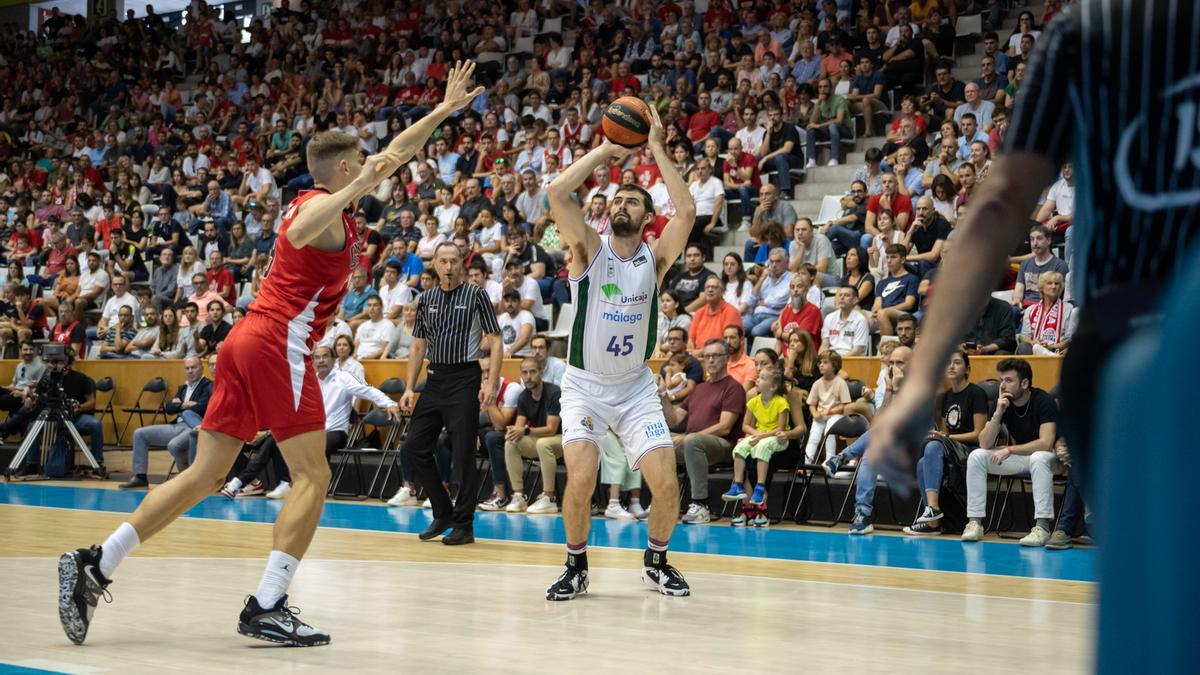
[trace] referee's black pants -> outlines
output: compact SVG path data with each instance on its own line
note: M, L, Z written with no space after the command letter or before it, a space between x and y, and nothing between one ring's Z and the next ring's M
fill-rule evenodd
M402 453L409 457L417 483L430 499L434 518L450 518L453 527L472 529L477 489L477 469L475 457L480 406L478 398L481 385L481 370L477 361L463 364L430 364L424 389L414 409ZM457 505L452 503L436 467L435 452L439 434L444 427L447 431L452 452L452 465L462 473Z

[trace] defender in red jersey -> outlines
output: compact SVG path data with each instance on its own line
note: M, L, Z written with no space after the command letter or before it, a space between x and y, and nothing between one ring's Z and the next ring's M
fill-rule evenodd
M468 104L483 88L468 89L475 67L471 62L457 64L448 76L443 103L396 137L385 150L360 162L358 138L338 132L317 133L306 146L307 164L317 189L301 193L290 205L282 222L258 298L221 346L214 388L199 434L196 461L178 476L149 493L134 514L101 545L64 553L59 562L59 614L65 632L74 643L83 643L98 599L105 594L114 569L133 549L221 486L241 447L261 429L271 430L293 478L291 490L274 526L274 547L257 591L247 598L236 629L245 636L291 646L328 645L329 633L303 623L288 606L286 590L316 530L331 474L325 457L324 406L310 360L311 347L321 338L346 290L347 277L359 258L360 239L347 209L410 159L447 117Z

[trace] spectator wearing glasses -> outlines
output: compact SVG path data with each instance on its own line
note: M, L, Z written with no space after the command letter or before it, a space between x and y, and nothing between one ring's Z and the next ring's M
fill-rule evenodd
M702 352L709 379L698 385L693 393L680 405L674 404L668 396L665 382L659 377L659 394L663 404L664 417L669 427L676 428L683 423L685 431L673 437L677 461L685 465L691 488L692 501L682 519L685 524L702 524L712 520L708 504L709 467L711 463L726 463L731 461L733 445L741 435L738 422L744 418L746 403L745 390L726 370L729 353L728 346L723 340L713 339L704 345Z

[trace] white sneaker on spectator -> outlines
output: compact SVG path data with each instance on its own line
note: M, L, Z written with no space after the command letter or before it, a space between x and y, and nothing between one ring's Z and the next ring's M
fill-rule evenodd
M537 514L554 513L558 513L558 503L552 498L543 492L526 510L527 513Z
M960 538L961 541L968 542L976 542L981 540L984 534L982 524L976 521L969 521L965 527Z
M834 167L839 165L839 161L836 159L830 159L826 166L830 167Z
M637 520L646 520L649 514L648 509L644 509L641 505L640 501L631 501L628 510Z
M220 491L220 494L228 499L232 500L236 498L241 489L242 485L241 481L235 477L230 480L224 485Z
M406 486L402 486L394 496L387 502L388 506L403 507L413 507L418 506L420 502L416 498L413 490Z
M816 168L817 164L815 159L809 159L806 164L806 169Z
M525 512L528 506L528 503L525 495L520 492L515 492L512 497L511 500L505 509L506 512L511 513L518 513Z
M688 508L681 521L688 524L701 524L711 522L711 513L707 507L693 502Z
M1050 533L1040 526L1035 525L1029 533L1023 538L1019 542L1021 546L1032 547L1044 547L1050 537Z
M276 487L265 495L267 499L277 500L280 499L284 499L291 489L289 482L285 481L281 481Z
M604 513L605 518L623 520L634 520L635 518L634 514L627 510L618 502L614 503L610 503Z

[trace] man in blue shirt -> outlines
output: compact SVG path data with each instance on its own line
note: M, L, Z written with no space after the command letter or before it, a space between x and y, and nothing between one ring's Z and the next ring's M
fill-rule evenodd
M894 325L900 314L913 312L916 307L919 282L917 276L910 273L905 266L905 260L907 256L907 248L900 244L890 244L886 250L886 262L888 275L877 284L875 290L876 296L871 316L877 323L881 335L895 335Z
M803 40L799 46L800 55L791 73L799 85L814 83L821 73L821 57L817 55L811 41Z
M360 266L355 268L351 276L351 287L344 296L341 307L341 318L347 322L353 331L357 330L357 326L368 319L366 308L367 300L371 297L377 297L378 293L368 282L368 274L366 268Z
M887 111L887 106L882 100L885 88L886 79L881 71L875 70L874 64L870 56L865 54L858 57L858 73L851 81L851 89L849 94L845 97L850 106L852 113L856 115L862 115L864 119L865 136L869 137L874 135L873 126L875 113Z

